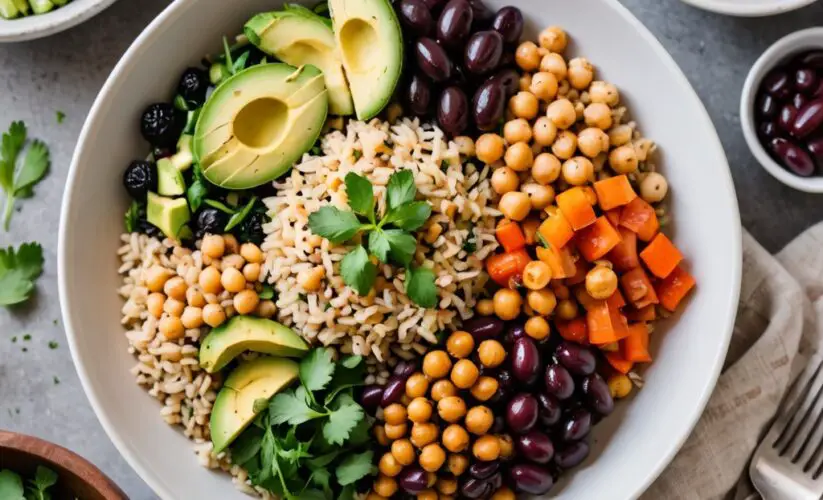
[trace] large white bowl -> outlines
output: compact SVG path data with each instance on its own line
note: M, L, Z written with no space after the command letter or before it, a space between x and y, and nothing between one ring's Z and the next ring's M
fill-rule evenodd
M30 40L45 37L66 30L91 18L115 2L117 0L76 0L45 14L35 15L9 20L0 18L0 42L16 42Z
M615 0L580 0L547 4L542 0L518 1L528 20L527 30L534 36L542 25L562 24L575 40L571 50L587 57L597 65L599 75L617 84L646 135L658 141L672 190L671 212L677 222L675 238L699 284L685 311L654 334L654 362L648 371L646 387L597 428L593 458L552 491L561 498L622 500L637 497L654 480L684 442L701 413L714 386L728 346L736 310L741 272L741 231L736 198L724 152L705 109L680 70L654 37ZM168 98L183 68L220 47L220 36L237 32L250 14L277 7L273 0L178 0L159 16L133 44L108 79L88 116L71 166L61 219L58 268L62 309L74 361L87 394L99 418L115 445L140 475L162 498L170 500L242 498L225 475L200 469L183 434L161 421L158 404L136 385L128 370L134 362L121 331L116 253L127 201L121 185L122 170L130 160L144 156L147 147L139 135L138 121L142 108L154 100ZM492 0L491 5L502 6L502 0Z

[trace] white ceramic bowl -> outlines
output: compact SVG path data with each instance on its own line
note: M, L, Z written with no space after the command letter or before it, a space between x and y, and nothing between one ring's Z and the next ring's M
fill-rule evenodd
M0 18L0 43L25 41L45 37L63 31L84 22L102 11L117 0L74 0L68 4L45 14L29 16L17 19L7 20Z
M535 36L541 26L560 24L573 36L572 52L585 55L598 66L599 75L617 84L646 135L659 142L665 171L672 187L671 208L676 221L675 238L699 284L684 311L655 332L653 346L655 361L648 370L646 387L597 428L593 458L552 491L561 498L622 500L636 497L655 479L683 443L701 413L718 376L727 349L737 305L741 272L741 229L735 194L723 150L705 109L680 70L654 37L615 0L580 0L555 3L547 10L544 0L524 0L518 3L526 14L528 32ZM73 358L87 394L99 418L115 445L140 475L164 500L241 498L226 475L202 470L191 451L191 445L178 429L167 426L160 417L157 403L135 384L129 369L134 363L122 333L116 256L127 200L121 185L122 170L131 159L144 156L147 149L137 126L141 111L152 100L168 98L183 68L198 61L204 53L219 51L221 35L237 32L251 14L278 6L270 0L178 0L159 16L132 45L105 84L88 117L72 163L61 216L58 269L63 314ZM490 5L501 7L503 0L492 0Z
M760 17L780 14L801 8L811 4L818 0L682 0L682 1L695 7L710 11L728 15L746 17Z
M772 158L761 143L758 137L754 113L755 101L759 87L764 77L774 68L790 57L805 50L816 49L823 49L823 28L818 27L795 32L779 40L763 53L750 70L743 87L740 108L740 122L745 139L751 151L760 164L773 176L783 183L795 189L811 193L823 193L823 177L819 176L805 177L798 176L785 169Z

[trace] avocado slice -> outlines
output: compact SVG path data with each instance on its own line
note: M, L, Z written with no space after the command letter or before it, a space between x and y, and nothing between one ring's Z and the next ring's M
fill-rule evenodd
M211 438L214 445L214 453L218 453L231 444L262 410L255 411L255 401L269 399L297 379L299 375L299 364L292 360L272 357L261 357L242 363L230 373L214 402L210 419Z
M246 23L244 31L250 41L262 51L294 66L309 64L318 67L323 73L326 86L329 92L329 112L336 115L351 115L354 111L352 97L344 73L341 59L329 19L320 16L300 5L285 4L284 10L257 14Z
M0 0L0 16L6 19L13 19L17 17L22 14L25 15L25 13L20 10L15 0ZM28 5L25 6L28 8Z
M170 157L170 161L178 171L184 171L191 167L193 163L192 142L194 136L187 134L182 134L177 145L177 151L174 155Z
M27 16L30 11L30 5L29 5L27 0L13 0L13 2L17 8L17 9L21 15L25 16L26 14Z
M185 182L182 173L174 164L171 157L158 160L156 164L158 173L158 194L165 196L178 196L184 194L186 190Z
M307 352L309 347L301 337L289 328L279 323L267 319L248 316L235 316L226 323L210 331L201 344L199 355L201 367L209 373L213 373L223 368L237 356L245 351L251 351L286 357L302 357Z
M389 0L328 0L333 22L335 36L352 94L357 117L361 120L369 120L378 114L389 102L398 84L401 75L404 56L402 32L396 14Z
M177 239L186 234L183 230L189 227L185 225L190 221L191 216L186 199L182 198L172 199L148 192L146 213L148 222L157 227L168 237L172 239Z
M54 9L56 5L49 0L29 0L29 4L31 5L34 14L43 14L48 12Z
M282 175L311 147L319 136L328 111L328 95L321 71L313 66L295 67L281 63L251 66L220 84L204 106L197 123L193 141L194 160L199 163L206 178L214 184L229 189L248 189L264 184Z

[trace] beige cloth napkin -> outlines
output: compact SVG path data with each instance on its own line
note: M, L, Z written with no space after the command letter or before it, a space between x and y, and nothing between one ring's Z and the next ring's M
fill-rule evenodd
M674 499L737 499L758 498L748 478L749 460L761 437L766 431L782 397L790 382L806 365L810 357L823 346L823 222L803 233L775 256L770 255L746 232L743 238L743 275L739 309L731 343L722 373L705 411L690 437L671 464L643 496L643 500Z

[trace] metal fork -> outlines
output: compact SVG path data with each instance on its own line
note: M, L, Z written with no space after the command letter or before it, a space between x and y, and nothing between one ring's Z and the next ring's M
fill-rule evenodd
M809 364L791 386L778 411L778 415L765 438L759 445L750 464L749 473L753 484L765 500L819 500L823 493L823 359Z

